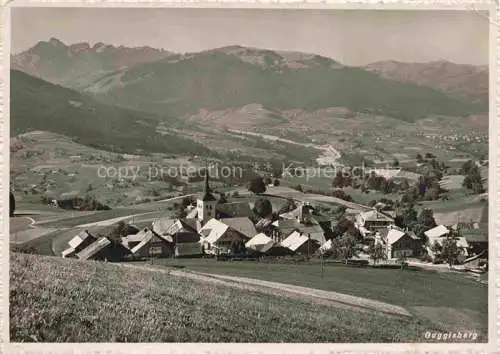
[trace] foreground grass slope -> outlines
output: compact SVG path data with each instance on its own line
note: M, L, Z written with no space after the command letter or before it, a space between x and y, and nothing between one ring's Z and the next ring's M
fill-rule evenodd
M418 270L402 271L398 269L387 269L348 267L340 264L326 263L323 277L321 277L321 266L319 261L308 264L277 264L261 262L222 262L211 259L165 259L158 262L165 266L182 266L189 270L208 273L253 278L344 293L350 295L363 297L409 308L422 306L445 307L472 311L484 316L485 324L487 324L488 292L487 285L480 284L460 274L446 273Z
M422 341L425 331L435 329L427 321L398 319L337 309L289 299L200 283L155 272L121 267L117 265L93 262L83 262L52 257L12 253L11 260L10 301L10 331L11 341L79 342L106 342L110 341L131 342L393 342Z

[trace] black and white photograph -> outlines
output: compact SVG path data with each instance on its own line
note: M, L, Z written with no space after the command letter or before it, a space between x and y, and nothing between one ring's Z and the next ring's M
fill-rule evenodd
M9 8L8 41L8 123L4 167L10 159L10 181L4 181L5 197L9 189L9 240L3 266L8 268L8 333L11 343L374 343L485 344L493 340L487 314L494 315L488 292L494 198L491 163L490 68L492 20L488 9L357 9L188 7L14 6Z

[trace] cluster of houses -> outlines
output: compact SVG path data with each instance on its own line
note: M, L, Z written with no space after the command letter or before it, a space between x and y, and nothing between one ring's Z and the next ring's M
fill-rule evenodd
M196 205L192 206L185 218L174 218L162 217L153 221L151 227L147 227L135 233L122 237L117 251L117 245L105 237L97 237L86 231L82 231L69 242L69 248L62 252L62 256L83 259L140 259L156 257L190 257L206 255L220 255L233 253L235 245L244 246L246 253L254 253L278 255L315 253L326 241L325 234L331 227L329 221L314 213L314 208L307 203L303 203L291 211L281 214L278 220L257 217L247 201L219 203L209 187L208 174L206 174L204 194L196 200Z
M417 235L413 231L405 230L396 226L393 217L376 209L359 213L353 218L355 226L366 241L376 243L382 244L386 254L387 259L396 259L412 257L419 257L424 250L434 260L436 256L433 246L436 243L442 246L443 242L452 231L459 231L460 236L456 240L457 247L460 254L459 260L465 261L469 257L479 255L485 255L488 249L487 212L487 206L485 206L483 215L480 220L468 222L458 222L447 225L440 224L424 233L426 237L426 243Z
M235 249L245 249L245 253L255 253L273 256L297 254L312 255L317 252L327 252L333 243L325 237L332 228L330 220L317 212L315 208L307 203L301 203L293 209L280 214L278 219L267 217L257 217L247 201L219 203L209 187L208 174L206 174L204 192L190 209L185 218L157 218L152 225L132 234L122 237L120 243L112 242L107 237L97 237L84 230L69 242L69 248L62 253L62 257L72 257L84 260L89 259L106 259L110 260L139 259L162 257L193 257L205 255L221 255L235 253ZM373 242L383 244L387 259L419 256L424 246L421 239L413 232L401 229L394 225L394 218L376 209L353 212L353 221L366 243ZM471 232L475 240L460 237L458 244L464 255L468 256L472 246L477 253L487 247L487 239ZM429 240L440 243L451 229L442 224L425 233ZM452 227L463 227L463 225L455 225Z

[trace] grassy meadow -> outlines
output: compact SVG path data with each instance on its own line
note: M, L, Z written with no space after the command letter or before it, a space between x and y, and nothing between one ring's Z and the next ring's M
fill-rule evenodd
M279 282L331 291L339 292L355 296L360 296L401 306L408 308L420 306L427 306L446 307L471 310L487 317L488 293L487 286L479 284L471 279L465 278L463 274L444 273L420 270L414 270L402 271L397 269L364 268L350 267L335 263L325 263L324 277L321 276L321 264L317 261L300 264L281 264L261 262L223 262L212 259L163 259L154 262L169 267L183 267L188 270L225 275L246 277Z
M212 285L145 270L125 268L114 264L94 262L83 262L52 257L12 253L10 279L10 337L13 342L220 342L421 342L425 331L436 329L429 321L416 318L402 319L338 309L303 301Z

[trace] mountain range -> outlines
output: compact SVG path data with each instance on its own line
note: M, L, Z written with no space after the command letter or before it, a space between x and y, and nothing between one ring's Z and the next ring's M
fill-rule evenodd
M489 84L488 78L489 74L487 66L478 66L452 63L444 60L425 63L406 63L394 61L383 61L370 64L364 67L365 69L376 73L385 78L402 82L411 83L432 88L448 94L454 97L467 100L473 102L487 103Z
M327 126L331 116L318 114L326 110L341 118L360 115L394 118L408 122L430 117L463 117L475 114L483 115L488 109L488 68L461 65L445 62L417 63L379 62L363 67L347 66L333 59L314 54L243 47L235 45L194 53L181 54L148 47L130 48L99 43L92 46L87 43L67 45L53 38L12 56L11 87L11 132L15 134L31 129L48 130L73 137L84 144L127 151L135 150L195 153L205 151L206 147L182 136L187 130L208 129L222 131L226 128L210 124L213 115L230 128L248 127L250 122L243 122L251 117L264 126L290 131L292 116L294 127L300 126L300 116L319 115L323 126ZM307 128L307 118L302 125ZM184 129L180 134L175 128ZM157 127L162 126L161 135Z
M163 50L146 47L130 47L108 45L103 43L97 43L93 46L85 42L67 45L54 37L47 41L41 41L29 49L11 57L11 68L43 79L50 82L77 89L86 85L88 81L99 77L105 73L110 72L142 62L155 61L166 57L174 53Z

